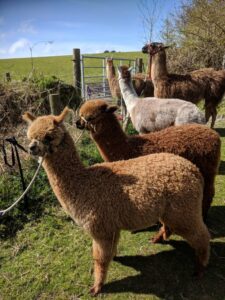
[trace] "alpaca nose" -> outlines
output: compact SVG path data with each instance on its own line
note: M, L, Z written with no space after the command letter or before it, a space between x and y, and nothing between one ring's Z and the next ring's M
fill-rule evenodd
M79 129L84 129L84 125L82 123L81 125L81 120L77 120L76 123L76 127Z
M30 154L34 154L32 155L36 154L36 153L38 149L38 148L36 143L31 143L29 146L29 150Z

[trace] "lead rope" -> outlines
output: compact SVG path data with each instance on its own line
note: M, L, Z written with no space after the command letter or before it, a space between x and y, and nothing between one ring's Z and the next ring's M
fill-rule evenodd
M45 157L39 157L38 162L39 164L37 169L32 179L27 187L22 194L11 206L4 210L0 210L0 217L2 217L5 213L9 211L24 197L27 193L31 187L37 176L39 172L43 162L44 158Z
M3 140L2 148L3 158L5 163L8 167L12 168L15 166L16 160L18 165L21 182L22 187L23 191L26 189L26 186L23 174L23 170L22 167L18 150L18 148L26 153L27 153L27 151L23 146L19 144L14 136L13 137L7 138ZM9 163L6 150L6 142L8 142L10 144L11 148L11 163ZM28 200L27 196L24 197L25 202L25 206L27 209L28 204Z

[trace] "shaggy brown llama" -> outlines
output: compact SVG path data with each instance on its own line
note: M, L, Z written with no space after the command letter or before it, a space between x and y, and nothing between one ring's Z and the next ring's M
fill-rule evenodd
M102 157L105 161L114 161L132 158L149 154L163 152L173 153L181 156L189 160L199 168L203 176L205 182L204 189L203 204L202 206L204 219L206 220L207 214L213 199L215 191L214 184L215 177L217 173L220 161L220 154L221 142L219 134L206 126L197 124L189 124L170 127L157 132L140 135L127 136L122 129L114 113L118 107L108 105L106 101L98 99L85 102L81 107L79 113L80 117L76 124L78 128L89 130L92 138L96 144L99 151Z
M165 49L168 48L161 43L151 43L145 45L142 49L142 53L148 53L151 60L151 76L154 86L154 96L160 98L177 98L196 103L203 99L205 100L205 114L206 122L208 122L210 117L212 117L211 122L211 128L213 128L215 124L217 113L217 108L221 101L225 92L225 70L216 70L212 68L205 68L194 71L184 75L178 74L171 74L167 72L166 57L166 53Z
M66 109L58 116L49 115L36 118L28 112L22 117L30 124L27 134L30 141L29 148L31 154L44 157L43 165L54 193L63 207L77 223L87 231L93 240L94 277L95 281L90 294L95 295L99 293L106 279L107 272L111 259L115 256L121 230L129 230L142 229L154 224L159 220L174 232L188 241L196 253L198 275L201 275L209 260L209 242L210 236L207 228L202 219L202 202L204 181L198 168L188 160L170 153L158 153L123 161L98 164L87 168L82 164L78 155L72 138L63 125L63 121L69 111Z

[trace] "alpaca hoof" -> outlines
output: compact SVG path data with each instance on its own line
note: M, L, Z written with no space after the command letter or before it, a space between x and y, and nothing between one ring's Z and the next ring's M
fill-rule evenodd
M202 266L198 265L196 268L196 269L193 275L195 278L200 279L203 277L205 271L205 267L201 265Z
M161 235L158 235L154 236L151 240L150 238L150 242L154 244L158 243L162 244L164 241L163 236Z
M90 290L90 292L91 296L95 297L96 296L100 293L101 289L102 286L100 285L94 285Z

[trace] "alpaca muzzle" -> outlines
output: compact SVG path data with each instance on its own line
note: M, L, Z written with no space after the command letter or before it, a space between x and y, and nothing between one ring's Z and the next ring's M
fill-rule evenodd
M76 127L81 130L85 129L85 124L80 120L82 119L80 119L76 121Z

